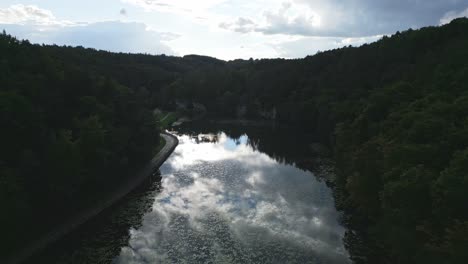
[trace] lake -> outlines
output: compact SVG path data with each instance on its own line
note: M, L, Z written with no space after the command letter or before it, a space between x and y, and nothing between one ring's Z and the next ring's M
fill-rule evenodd
M249 126L229 124L194 123L177 128L175 132L180 142L174 153L160 168L160 175L153 176L148 182L130 194L127 198L35 258L36 261L45 261L52 263L282 263L350 263L349 256L343 244L345 229L340 223L340 214L335 207L332 191L321 178L297 165L311 159L310 148L311 138L294 130L265 125Z

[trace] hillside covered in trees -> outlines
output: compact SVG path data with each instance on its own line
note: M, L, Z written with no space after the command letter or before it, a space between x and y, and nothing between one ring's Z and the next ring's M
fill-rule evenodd
M301 128L334 150L337 177L335 187L338 206L345 211L345 218L351 229L346 238L353 260L357 263L464 263L468 257L468 194L468 19L461 18L443 26L400 32L371 44L334 50L295 60L276 59L223 61L208 57L194 56L177 57L111 53L82 48L32 45L3 34L0 43L0 98L2 133L0 202L8 217L2 218L2 226L18 226L19 220L25 223L43 210L60 211L67 204L87 199L86 192L99 192L108 181L124 175L150 157L152 147L156 144L158 130L149 111L156 107L172 111L180 101L190 108L194 103L203 104L212 117L267 119ZM13 228L5 234L19 232Z
M154 150L159 143L159 128L153 117L150 106L150 101L142 91L132 89L107 76L101 75L90 69L75 62L58 58L46 48L18 40L4 33L0 38L0 121L2 125L0 147L0 207L3 211L0 223L3 240L1 251L2 258L38 235L84 208L91 205L151 159Z

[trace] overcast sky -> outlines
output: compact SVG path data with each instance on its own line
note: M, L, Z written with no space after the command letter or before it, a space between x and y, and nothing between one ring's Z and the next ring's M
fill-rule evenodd
M228 60L238 58L270 58L275 57L296 58L347 45L358 45L376 40L382 36L411 28L416 29L424 26L445 24L457 17L468 16L468 0L81 0L77 1L51 0L0 0L0 28L6 29L7 33L38 43L81 46L114 51L177 55L196 54L207 55Z

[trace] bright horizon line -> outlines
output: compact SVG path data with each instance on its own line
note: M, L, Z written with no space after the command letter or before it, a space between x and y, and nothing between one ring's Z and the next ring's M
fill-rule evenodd
M320 53L352 47L353 48L358 48L362 46L371 44L375 43L379 41L385 36L391 36L395 35L398 31L392 34L378 35L379 38L370 42L366 42L355 46L351 45L328 49L323 50L319 50L315 53L306 55L302 57L291 58L285 57L264 57L252 58L244 59L246 58L225 59L219 58L215 56L203 54L185 54L181 55L177 54L153 53L140 52L136 52L114 51L91 47L92 46L77 45L69 44L43 43L33 42L26 38L22 38L10 33L3 28L2 31L20 41L27 41L33 45L46 46L55 46L69 48L78 48L91 49L100 52L114 53L118 54L135 55L158 56L172 57L179 58L183 58L187 56L192 56L207 57L218 60L228 62L232 61L241 60L247 61L251 59L255 61L256 60L273 60L277 59L288 60L297 60L304 59L308 57L314 56ZM410 28L404 31L415 30Z
M162 55L181 57L190 54L215 58L225 61L256 59L301 59L321 52L349 46L357 47L377 41L384 36L389 36L399 31L446 24L455 18L468 16L468 0L447 1L443 0L427 0L431 3L409 0L383 0L378 2L371 0L357 0L350 2L335 0L209 0L195 2L191 0L86 0L59 2L55 0L3 0L0 6L0 26L10 34L33 43L75 47L80 46L104 51L134 54Z

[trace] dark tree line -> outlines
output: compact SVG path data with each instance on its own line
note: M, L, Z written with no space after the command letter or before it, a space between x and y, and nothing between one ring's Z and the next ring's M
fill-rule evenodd
M204 104L210 115L225 118L262 118L299 127L321 142L333 148L337 172L336 189L337 203L345 212L345 218L351 229L346 238L352 256L356 263L463 263L467 260L468 236L468 66L468 19L462 18L443 26L404 31L358 48L350 47L324 52L301 59L237 60L228 62L200 56L177 57L114 53L81 48L32 45L3 34L0 44L0 100L2 128L1 195L2 208L10 214L1 221L27 221L26 216L36 204L55 206L79 197L81 193L102 188L101 182L120 175L148 157L158 129L148 125L151 118L148 110L157 107L174 110L176 101Z
M1 254L2 258L48 229L81 209L99 201L103 196L149 160L155 147L159 142L159 129L152 115L150 99L139 89L123 85L109 75L102 75L91 68L69 60L51 47L32 45L27 41L20 41L4 33L0 37L0 141L0 207L2 211L0 219L2 238ZM75 53L80 54L81 50L76 48Z

